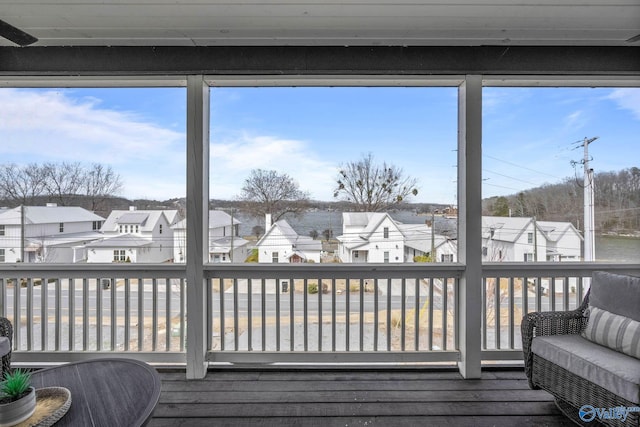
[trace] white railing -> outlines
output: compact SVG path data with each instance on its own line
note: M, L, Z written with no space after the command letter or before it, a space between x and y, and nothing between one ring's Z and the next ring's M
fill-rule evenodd
M87 358L104 353L125 355L155 362L184 363L186 320L184 267L163 265L142 267L129 264L106 266L88 265L23 264L7 269L0 269L0 315L10 318L14 327L14 360L37 363L58 362Z
M205 265L206 301L202 306L206 313L206 360L211 363L408 363L455 362L460 360L458 336L459 281L465 267L459 264L363 265ZM185 363L188 357L185 266L176 264L148 265L51 265L22 264L0 268L0 314L14 323L14 361L35 364L56 363L103 355L124 355L158 363ZM564 263L498 263L483 265L482 290L482 325L478 325L478 333L482 335L482 360L521 361L520 323L523 315L529 311L574 309L587 291L589 278L595 270L640 274L639 265Z
M232 266L212 267L206 271L210 284L209 303L211 339L208 344L209 360L217 362L247 362L262 363L285 362L425 362L458 360L456 325L456 304L458 292L458 280L463 267L456 265L345 265L335 266L306 264L297 266Z

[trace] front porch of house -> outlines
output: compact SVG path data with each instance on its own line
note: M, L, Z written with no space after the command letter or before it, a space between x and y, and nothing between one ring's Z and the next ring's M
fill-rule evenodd
M484 369L480 380L464 380L455 370L447 369L329 369L316 367L304 369L270 369L211 370L203 380L185 381L184 371L161 371L162 389L160 401L148 426L156 427L181 425L198 426L222 425L231 426L286 426L290 425L323 426L372 425L395 426L425 425L434 426L568 426L573 425L555 406L551 395L541 390L530 390L522 369Z

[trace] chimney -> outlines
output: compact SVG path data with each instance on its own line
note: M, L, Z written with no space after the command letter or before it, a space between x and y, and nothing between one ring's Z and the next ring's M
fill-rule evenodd
M272 219L271 214L267 213L265 215L265 230L269 228L272 224Z

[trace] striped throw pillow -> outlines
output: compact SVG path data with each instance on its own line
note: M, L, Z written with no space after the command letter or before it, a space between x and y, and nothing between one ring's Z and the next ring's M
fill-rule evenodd
M640 322L607 311L591 305L588 310L589 314L588 324L582 334L582 336L591 341L615 350L640 359Z

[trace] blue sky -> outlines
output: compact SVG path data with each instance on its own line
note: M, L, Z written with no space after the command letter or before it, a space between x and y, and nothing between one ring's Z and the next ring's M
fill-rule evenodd
M338 166L371 152L375 159L402 167L405 173L419 179L419 193L414 201L456 204L457 88L281 88L275 88L214 88L211 92L211 198L233 198L238 194L243 181L253 168L273 169L290 174L314 199L331 200ZM97 162L111 165L124 179L124 197L165 199L185 196L185 88L29 89L0 88L0 163L25 163L51 161ZM483 197L504 195L581 174L581 169L575 171L570 162L582 160L582 152L575 143L585 138L600 137L589 146L595 171L611 171L640 165L640 89L590 88L485 88L483 108Z

